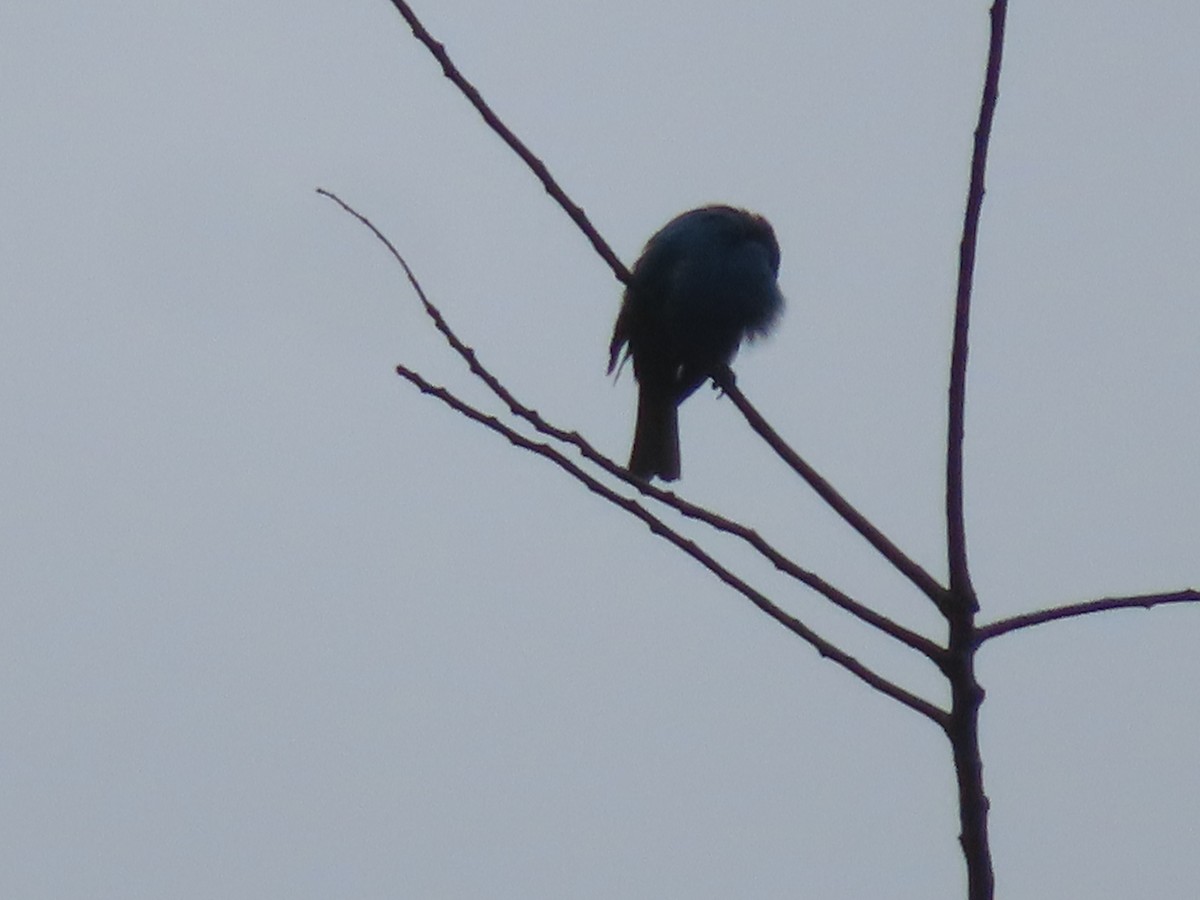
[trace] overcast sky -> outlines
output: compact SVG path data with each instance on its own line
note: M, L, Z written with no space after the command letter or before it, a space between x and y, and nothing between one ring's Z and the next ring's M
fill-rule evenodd
M471 425L393 375L400 361L500 413L429 326L397 266L370 234L313 189L335 190L390 235L461 335L525 402L623 460L632 433L633 381L603 374L620 287L580 234L445 79L386 0L176 4L6 1L0 9L0 600L0 895L16 898L962 898L964 890L950 750L935 728L819 656L640 525L536 458ZM415 6L467 75L548 165L625 261L674 213L713 200L760 210L778 230L787 313L777 334L738 358L740 385L795 447L914 558L943 578L942 479L948 358L957 246L988 31L986 2L424 1ZM1200 238L1199 5L1193 2L1013 2L980 245L966 423L969 550L986 620L1098 596L1200 587ZM1002 639L982 651L983 747L999 897L1188 900L1200 895L1200 609L1178 607L1051 624ZM683 407L683 495L737 516L838 586L933 637L943 637L935 612L751 436L732 405L704 389ZM947 695L932 667L853 624L734 545L688 528L789 610L905 686L943 705Z

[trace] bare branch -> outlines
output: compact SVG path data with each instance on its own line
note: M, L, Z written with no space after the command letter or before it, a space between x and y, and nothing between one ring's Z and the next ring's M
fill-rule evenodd
M427 314L455 352L466 362L470 369L515 415L531 424L540 433L578 448L585 458L643 493L675 509L686 517L705 522L715 529L740 538L755 549L778 569L822 594L837 606L936 662L940 660L944 650L934 642L910 630L853 599L816 575L791 561L752 529L689 502L644 480L634 478L620 465L597 450L578 433L557 428L521 402L479 361L473 349L460 340L439 310L428 298L414 273L389 239L368 219L332 192L318 187L317 192L335 202L369 229L386 247L403 268Z
M1112 610L1138 608L1149 609L1160 605L1186 603L1200 603L1200 592L1194 589L1186 589L1174 593L1142 595L1108 598L1057 607L1011 617L977 628L977 640L979 644L1004 634L1048 622Z
M979 222L985 190L985 176L991 129L997 100L1003 47L1006 12L1006 0L998 0L992 7L990 42L984 89L975 133L970 182L961 240L948 406L946 506L950 587L955 596L966 599L974 609L979 609L971 585L968 566L964 514L963 479L963 449L967 366L969 347L969 322Z
M643 521L653 533L663 538L700 563L721 581L745 597L757 607L816 649L819 654L832 660L873 688L919 713L944 729L948 718L947 713L935 705L889 681L810 629L719 563L694 542L684 537L634 500L620 495L582 469L550 445L533 441L496 419L472 407L445 389L430 383L417 373L401 365L396 372L427 394L435 397L451 408L506 438L510 443L550 460L593 492Z
M463 76L450 58L443 45L432 36L404 0L392 0L393 4L412 29L414 36L423 43L441 66L444 74L474 106L484 120L533 171L545 188L583 232L620 281L627 282L631 275L591 223L582 209L569 198L545 166L499 118L482 97L478 89ZM839 606L933 659L942 651L937 645L870 610L831 588L818 578L790 563L780 564L781 554L763 552L768 545L747 529L739 531L719 525L720 518L710 515L694 515L696 508L674 499L674 495L630 479L621 467L612 473L632 484L644 493L674 506L686 515L693 515L718 528L737 534L747 540L784 571L822 593ZM463 344L455 347L467 360L473 371L498 393L502 389L498 382L485 376L472 351ZM577 434L538 428L545 433L575 444L588 456L590 449ZM917 583L929 595L945 593L933 578L922 572L924 578ZM537 425L533 419L523 413L533 413L510 398L504 398L514 413ZM358 217L386 242L374 227L351 209L342 204L350 212ZM458 342L439 326L453 346ZM912 578L915 572L901 566ZM412 274L401 260L412 281ZM333 195L320 191L340 202ZM900 558L908 559L897 550Z
M393 4L409 25L415 37L424 44L441 66L443 73L460 91L476 109L490 128L520 157L541 182L547 192L553 197L589 240L594 248L622 283L627 283L631 274L594 227L581 207L572 201L550 173L543 162L504 124L483 99L479 91L461 73L449 57L443 44L434 39L404 0L392 0Z
M918 564L902 551L792 449L752 405L730 377L722 376L717 379L721 388L733 401L754 431L798 474L807 482L828 505L887 559L892 565L909 579L944 611L947 600L946 589Z
M978 719L984 693L975 676L975 656L978 646L976 618L979 606L969 573L964 512L963 477L963 448L970 309L979 221L984 197L987 156L999 85L1007 7L1007 0L994 0L990 10L990 40L984 84L974 139L970 182L961 240L949 389L946 467L946 492L947 550L950 585L949 606L944 609L950 629L947 674L951 684L952 703L947 732L951 742L959 794L960 842L968 872L968 897L972 900L993 900L994 877L988 832L989 802L984 788Z
M778 551L754 530L686 501L672 493L661 490L646 482L638 482L625 476L626 480L638 487L645 494L660 500L688 517L702 521L720 531L739 537L753 547L779 570L817 591L843 610L917 651L940 665L945 655L945 649L932 640L910 630L853 599L814 573L802 568Z

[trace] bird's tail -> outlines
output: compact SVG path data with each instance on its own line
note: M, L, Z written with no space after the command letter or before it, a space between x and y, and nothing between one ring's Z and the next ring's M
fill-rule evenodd
M659 477L666 481L676 481L680 475L680 451L678 425L678 407L674 393L661 391L642 384L639 388L637 416L633 445L628 467L631 474L643 478Z

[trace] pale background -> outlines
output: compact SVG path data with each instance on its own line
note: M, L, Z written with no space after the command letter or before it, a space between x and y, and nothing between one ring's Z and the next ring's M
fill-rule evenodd
M577 231L446 81L386 0L177 4L7 1L0 9L0 430L0 895L15 898L961 898L964 884L948 746L932 726L817 656L670 547L542 462L467 423L391 374L399 360L487 402L435 334L382 246L313 188L335 189L393 237L462 335L526 402L620 458L629 449L634 387L602 372L620 288ZM797 448L910 553L941 578L944 405L957 244L988 31L986 2L430 1L417 10L513 128L539 153L626 261L670 215L718 200L764 211L780 234L788 315L774 338L739 359L740 384ZM1013 3L980 249L967 418L968 536L985 619L1098 596L1200 586L1199 120L1200 4L1041 1ZM1200 609L1169 608L1046 625L983 651L983 741L999 897L1182 899L1200 897ZM730 404L703 390L684 408L684 494L745 518L806 565L914 627L942 636L931 609L749 434ZM788 608L907 686L945 703L936 673L720 541L713 545Z

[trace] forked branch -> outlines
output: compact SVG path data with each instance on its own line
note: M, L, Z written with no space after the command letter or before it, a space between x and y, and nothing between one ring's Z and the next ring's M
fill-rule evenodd
M1173 593L1109 598L1039 611L977 626L978 604L969 574L964 506L963 446L970 314L989 142L997 99L1008 0L994 0L990 9L991 33L983 92L974 139L969 186L961 236L949 384L945 495L949 583L945 586L904 553L783 441L728 377L716 378L754 430L853 528L939 607L948 624L949 642L945 648L876 613L791 561L752 530L630 476L576 433L557 428L519 401L479 362L473 350L459 341L394 248L368 221L329 193L321 190L370 227L399 260L437 328L468 365L514 415L560 445L537 442L401 365L397 372L426 393L512 442L548 459L596 493L629 512L802 639L871 686L940 725L950 739L958 781L962 847L967 865L970 900L992 900L994 888L987 824L989 806L983 784L978 715L984 692L975 679L975 654L984 641L1046 622L1117 609L1200 602L1200 592L1190 589ZM619 494L562 452L562 444L576 448L584 458L609 475L687 516L745 541L780 570L817 591L844 610L935 661L950 684L953 704L949 712L895 685L807 628L635 500ZM587 238L621 282L628 282L629 273L580 208L569 198L544 165L496 115L403 0L391 0L418 39L441 65L443 73L480 113L486 124L516 153Z
M987 157L998 91L1003 51L1007 0L995 0L990 11L990 40L983 90L974 138L970 180L961 238L948 404L946 491L947 549L950 578L950 602L946 610L950 636L945 674L951 685L952 703L947 733L951 743L959 792L960 842L967 868L969 900L993 900L994 878L988 830L989 803L983 783L983 767L979 739L979 709L985 695L975 676L975 655L978 648L976 618L978 603L968 570L963 491L963 449L969 322L979 221L984 196Z

